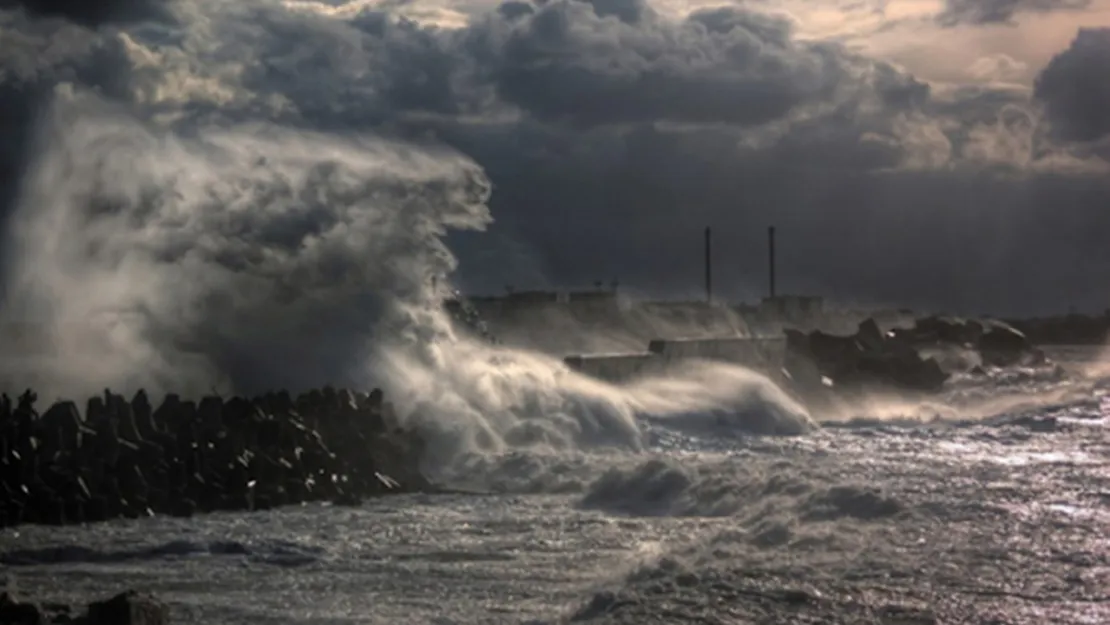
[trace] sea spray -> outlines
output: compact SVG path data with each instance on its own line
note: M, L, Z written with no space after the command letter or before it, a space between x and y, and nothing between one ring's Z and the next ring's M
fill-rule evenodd
M30 169L19 208L8 226L5 322L33 322L39 339L3 359L7 386L35 386L50 394L79 396L108 387L127 393L142 386L153 392L257 392L275 388L301 389L330 383L359 388L384 387L402 420L427 432L431 468L454 465L475 454L497 454L516 449L558 454L605 448L639 451L646 443L641 418L649 415L675 425L728 415L743 421L771 421L794 433L813 426L806 412L762 376L724 364L692 363L668 375L617 387L576 374L550 355L479 342L456 332L442 306L456 261L443 242L449 229L480 230L490 222L488 181L476 164L454 151L363 136L338 136L259 124L171 128L146 122L87 93L59 94L42 130L38 158Z
M59 96L44 126L38 158L31 167L19 208L8 225L5 321L33 322L42 338L32 348L42 374L27 380L67 395L82 395L109 385L125 392L143 384L152 390L195 394L217 389L250 393L275 388L305 388L329 383L366 385L365 364L375 330L416 344L427 340L412 312L436 303L427 283L453 269L454 259L439 239L446 228L481 228L490 218L484 203L490 187L479 169L464 157L445 150L421 149L368 136L331 136L260 124L193 128L186 134L148 124L87 94ZM9 385L32 372L9 369Z

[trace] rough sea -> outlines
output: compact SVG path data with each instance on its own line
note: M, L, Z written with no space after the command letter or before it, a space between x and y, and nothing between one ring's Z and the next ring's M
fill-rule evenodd
M1080 374L1082 352L1057 352L1072 372L1020 370L993 372L988 381L956 380L932 417L920 409L912 418L866 415L800 437L753 437L727 428L686 428L675 422L642 422L651 444L643 452L508 453L476 463L484 489L473 494L403 496L374 500L355 508L309 505L255 513L220 513L188 519L152 518L69 528L16 527L0 533L0 563L20 593L47 602L81 602L131 588L153 591L171 603L175 623L234 624L675 623L1110 624L1110 381Z

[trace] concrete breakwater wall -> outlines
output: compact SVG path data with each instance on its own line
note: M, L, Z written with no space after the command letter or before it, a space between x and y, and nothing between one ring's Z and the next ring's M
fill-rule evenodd
M661 336L710 337L751 335L746 323L734 310L726 306L701 302L637 302L608 291L569 293L515 293L505 297L478 297L447 302L446 306L460 324L483 335L494 335L500 343L564 357L580 354L629 354L642 352L650 340Z
M646 352L626 354L596 354L568 356L564 359L564 363L573 370L587 376L610 382L622 382L663 370L664 361L655 354Z
M169 394L156 409L142 390L130 400L108 392L88 400L83 414L73 402L59 401L41 414L35 409L36 397L30 390L14 401L6 395L0 396L0 527L23 523L64 524L157 514L184 516L213 510L251 510L310 501L358 502L363 497L430 488L416 467L423 450L419 436L399 427L380 391L364 394L327 388L293 397L286 393L274 393L252 399L207 397L196 403Z
M653 340L649 345L649 351L673 362L688 359L701 359L721 361L766 371L776 371L781 368L785 358L786 348L786 336L779 337L743 337L708 339L685 339Z
M563 360L570 368L585 375L611 382L623 382L635 378L662 372L685 360L697 359L718 361L742 366L771 375L777 375L781 370L785 361L787 343L784 337L732 337L712 339L658 339L650 341L648 351L643 353L576 355L567 357Z

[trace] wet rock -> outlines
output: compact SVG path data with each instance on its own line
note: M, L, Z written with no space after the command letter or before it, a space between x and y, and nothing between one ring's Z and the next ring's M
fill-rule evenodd
M868 354L860 359L856 371L871 378L885 382L897 387L923 391L935 391L940 389L947 380L949 376L934 358L922 358L915 353L888 353Z
M984 331L983 325L977 321L951 317L933 316L919 319L915 323L914 328L900 333L904 336L908 335L914 343L920 344L931 342L970 346L978 342Z
M982 335L978 344L979 350L986 364L999 367L1005 367L1019 364L1025 356L1033 351L1033 347L1021 332L1008 326L999 326L991 329Z
M804 357L815 365L824 385L828 386L826 379L839 388L849 390L870 386L885 386L902 389L929 392L939 390L949 377L934 359L924 358L903 338L883 334L873 320L867 320L860 324L858 332L851 336L836 336L817 331L807 335L796 331L787 331L787 345L790 352ZM792 369L791 374L796 379L800 377Z
M886 338L883 334L875 320L869 318L859 324L855 339L862 351L867 352L880 352L884 350L884 342Z
M79 622L85 625L167 625L170 621L170 611L168 605L151 595L134 591L128 591L106 600L89 604L87 613Z
M32 603L20 601L8 592L1 592L0 597L0 623L7 625L39 625L47 622L47 616L39 605Z
M875 320L868 319L860 323L856 333L849 336L830 335L822 332L803 333L787 329L788 376L804 389L818 389L817 380L843 394L876 387L907 391L929 393L941 390L950 376L950 371L969 371L974 375L983 375L983 369L975 361L991 367L1034 366L1047 363L1044 352L1034 346L1025 334L1007 323L994 320L983 321L934 316L918 319L913 327L883 332ZM799 365L799 358L811 363L816 371L810 372ZM947 370L937 358L942 358L947 365Z
M492 332L476 307L456 292L454 297L445 301L445 309L459 326L468 330L476 336L491 344L495 344L499 342Z
M70 606L64 604L50 603L46 603L43 607L48 619L51 624L62 624L74 622Z
M1110 309L1100 315L1087 315L1073 314L1042 318L1011 320L1009 324L1022 332L1033 345L1104 345L1110 333Z
M914 327L896 331L894 335L914 348L919 349L935 346L958 346L974 350L979 353L983 363L988 366L1005 367L1021 364L1039 364L1045 361L1043 352L1035 347L1025 334L1010 324L996 320L977 321L946 317L928 317L917 321Z

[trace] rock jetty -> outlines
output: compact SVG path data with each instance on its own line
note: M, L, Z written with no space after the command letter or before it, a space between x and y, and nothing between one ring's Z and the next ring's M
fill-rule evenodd
M59 401L40 414L36 409L37 396L29 390L15 400L0 394L0 527L26 523L62 525L159 514L181 516L219 510L257 510L312 501L354 503L376 495L427 490L430 485L417 468L424 448L419 434L400 426L382 392L361 393L324 388L293 397L287 393L273 393L251 399L206 397L195 403L170 394L156 408L142 390L129 400L108 391L87 401L83 412L71 401Z
M873 318L861 322L856 333L849 336L832 335L819 331L807 333L787 329L787 368L794 382L805 387L834 386L842 392L880 387L905 391L928 393L939 391L952 374L935 358L921 355L928 352L941 353L945 350L964 350L975 354L984 366L1003 367L1044 364L1045 356L1022 332L1003 322L969 320L950 317L927 317L916 320L914 326L883 331Z
M978 320L953 317L934 317L919 318L913 327L905 329L895 329L886 334L890 340L912 346L916 349L957 348L969 350L979 354L983 365L995 367L1028 366L1044 364L1046 360L1044 352L1024 333L1008 323L996 320Z
M1110 337L1110 309L1100 315L1071 314L1060 316L1011 320L1007 322L1022 332L1035 344L1047 345L1098 346L1104 345Z

